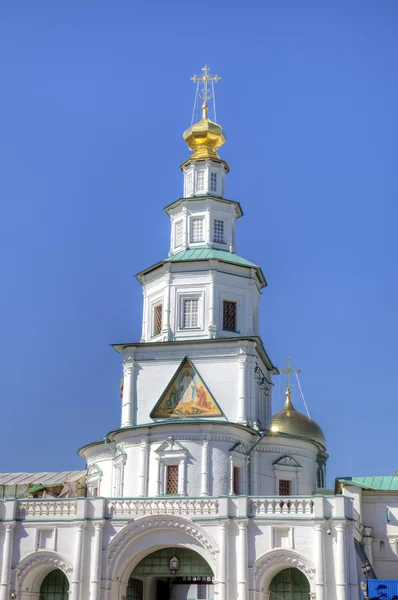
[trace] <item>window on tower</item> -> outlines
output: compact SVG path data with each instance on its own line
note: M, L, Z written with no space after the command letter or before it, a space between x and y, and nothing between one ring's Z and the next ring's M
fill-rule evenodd
M235 332L237 329L237 306L236 302L224 301L223 304L223 330L227 331L231 331Z
M153 336L156 336L160 334L162 330L162 314L163 310L162 304L159 304L154 307L153 312Z
M186 179L186 196L188 197L193 195L193 173L191 172L187 174Z
M198 243L203 241L204 230L203 223L203 218L193 218L191 221L191 242L194 243Z
M279 480L279 495L284 496L290 496L291 494L291 481L289 480Z
M181 220L175 223L175 230L174 243L175 247L178 247L182 245L183 239L183 221Z
M195 298L191 299L185 299L183 302L183 317L182 322L183 328L197 328L199 325L199 300Z
M197 172L197 191L199 192L204 191L205 187L205 171L203 170Z
M215 219L214 222L213 242L218 243L224 244L224 221L219 219Z
M233 470L233 491L236 495L240 494L240 468L234 465Z
M215 192L217 191L217 174L213 172L210 175L210 191Z
M174 495L178 493L178 472L179 468L178 465L167 465L166 470L166 494Z

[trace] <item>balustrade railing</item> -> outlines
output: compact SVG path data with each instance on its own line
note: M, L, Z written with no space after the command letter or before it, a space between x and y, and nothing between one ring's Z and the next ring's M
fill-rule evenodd
M269 498L263 497L258 498L251 498L249 505L249 516L255 517L258 516L271 516L279 515L285 517L294 516L313 517L314 509L314 503L312 498L276 497Z
M158 499L144 499L140 500L134 499L111 499L107 501L107 513L112 517L131 515L131 516L146 515L159 515L212 516L217 515L219 511L219 504L217 499L189 499L167 498L160 498Z

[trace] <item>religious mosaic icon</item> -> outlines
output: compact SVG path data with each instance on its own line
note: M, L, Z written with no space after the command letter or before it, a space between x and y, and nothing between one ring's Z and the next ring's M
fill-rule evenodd
M182 362L175 375L151 413L151 418L170 418L193 417L210 417L221 416L222 412L195 368L187 357Z

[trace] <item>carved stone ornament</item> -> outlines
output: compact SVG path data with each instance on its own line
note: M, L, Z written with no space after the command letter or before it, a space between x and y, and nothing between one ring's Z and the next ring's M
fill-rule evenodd
M194 538L214 556L219 551L214 542L210 541L208 537L195 524L174 518L154 518L149 520L135 521L121 530L112 541L108 548L108 565L112 564L120 548L124 548L128 541L148 531L156 529L172 529L181 531Z
M35 568L42 565L46 566L50 565L64 572L69 581L73 570L72 566L62 559L54 556L44 555L41 554L40 556L36 556L29 560L20 568L17 567L17 578L21 585L23 580L30 571Z
M285 566L288 565L293 568L297 568L305 574L310 581L314 578L315 570L308 560L293 552L283 550L285 551L278 551L269 553L269 556L265 555L257 560L254 568L256 581L260 584L264 574L271 567L277 565Z

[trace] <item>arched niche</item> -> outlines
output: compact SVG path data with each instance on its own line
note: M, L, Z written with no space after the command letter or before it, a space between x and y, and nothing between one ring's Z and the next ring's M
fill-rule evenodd
M277 600L282 597L285 600L307 600L310 596L310 584L307 578L303 572L296 568L289 568L278 572L271 581L268 592L269 600Z
M315 583L314 579L315 571L314 566L308 558L302 556L293 550L283 549L277 549L266 553L259 557L255 562L253 571L254 579L251 584L258 594L258 598L262 600L270 600L270 589L271 583L275 576L279 573L287 569L296 569L304 575L308 582L310 589L310 596L307 591L307 598L311 598L315 591Z
M30 600L33 598L39 598L41 586L45 578L53 571L58 570L62 572L66 578L70 589L71 585L72 566L61 556L53 552L44 552L39 554L35 553L27 556L17 565L16 570L17 574L16 585L19 600Z
M69 600L69 582L65 574L59 569L55 569L45 576L40 587L40 600Z

